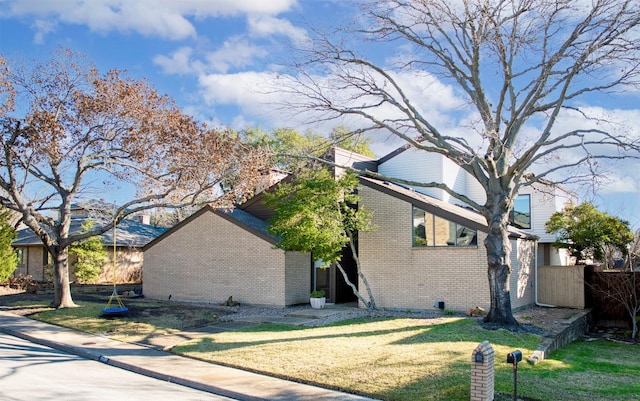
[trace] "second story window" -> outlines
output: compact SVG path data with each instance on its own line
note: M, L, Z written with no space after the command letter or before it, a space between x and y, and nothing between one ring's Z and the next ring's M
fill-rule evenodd
M531 197L528 193L523 195L518 195L514 202L514 206L513 210L511 214L510 223L514 226L521 229L531 229Z
M477 246L477 232L473 230L448 220L436 216L421 209L413 206L413 247L438 247L461 246Z

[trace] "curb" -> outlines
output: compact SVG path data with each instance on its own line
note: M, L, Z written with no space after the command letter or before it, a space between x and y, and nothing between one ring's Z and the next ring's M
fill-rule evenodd
M211 393L218 395L236 399L240 401L270 401L267 399L251 396L241 393L239 393L194 381L160 373L149 369L143 368L133 364L125 363L98 353L93 352L77 347L71 346L58 342L31 336L20 331L0 327L0 332L37 344L51 348L87 359L103 363L115 367L156 379L189 387L194 389Z

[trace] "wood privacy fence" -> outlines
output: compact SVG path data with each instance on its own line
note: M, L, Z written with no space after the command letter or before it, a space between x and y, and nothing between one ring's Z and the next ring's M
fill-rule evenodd
M585 290L585 266L540 266L538 269L538 281L537 285L538 297L538 302L542 304L571 308L584 309L586 305Z
M624 306L620 301L620 295L617 295L621 290L630 296L640 297L640 272L602 271L593 266L540 266L538 270L538 302L542 304L579 309L592 308L592 316L596 321L629 322L629 316Z
M629 313L626 311L623 301L634 308L640 307L640 272L606 271L597 271L591 266L587 266L585 276L588 284L585 286L587 306L592 308L592 315L595 320L613 322L631 322Z

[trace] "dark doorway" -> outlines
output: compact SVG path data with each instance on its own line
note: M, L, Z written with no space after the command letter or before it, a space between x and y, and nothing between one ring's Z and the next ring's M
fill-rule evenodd
M346 282L343 275L337 267L335 263L327 267L323 267L322 261L316 261L312 267L312 282L311 290L325 290L328 303L347 303L356 301L357 297L354 295L353 290ZM340 261L349 279L358 288L357 266L349 248L344 248L342 260Z

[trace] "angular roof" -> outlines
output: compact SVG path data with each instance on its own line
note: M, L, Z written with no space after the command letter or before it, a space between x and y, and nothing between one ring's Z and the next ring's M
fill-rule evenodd
M412 204L424 210L437 216L475 230L484 232L488 232L488 226L486 220L482 215L471 209L460 206L434 198L416 191L408 187L377 179L360 176L360 183L368 187ZM537 237L524 232L514 227L509 227L509 234L511 237L535 239Z
M268 223L265 221L245 211L238 208L230 209L216 209L208 205L206 205L196 212L184 220L180 222L147 244L143 249L146 250L197 218L205 213L213 213L238 226L243 229L248 231L268 242L275 245L278 241L277 237L270 234L268 230Z
M168 228L157 227L142 223L134 220L124 219L116 226L116 245L138 248L141 248L166 231ZM41 241L30 228L25 228L17 231L18 238L12 242L12 246L25 246L42 245ZM72 219L70 233L81 233L82 227L83 219ZM105 245L109 245L113 244L113 229L101 235Z

